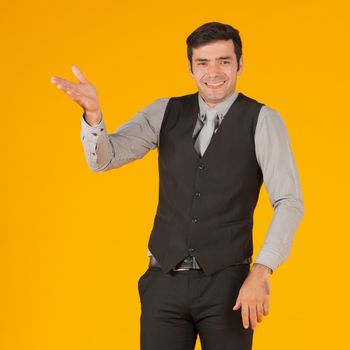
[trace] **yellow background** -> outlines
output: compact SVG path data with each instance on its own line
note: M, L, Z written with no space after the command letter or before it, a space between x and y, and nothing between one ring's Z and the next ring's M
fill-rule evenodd
M347 333L349 324L349 255L350 234L348 226L349 180L349 12L344 1L179 1L175 3L160 1L62 1L58 2L36 1L12 1L1 5L1 158L0 349L43 349L138 349L140 307L136 281L147 268L147 244L157 204L158 188L157 151L152 151L141 160L107 173L93 173L87 168L79 135L82 109L50 82L50 76L54 75L76 81L70 66L75 63L97 88L108 131L111 132L156 98L182 95L197 91L187 69L185 38L201 24L211 21L228 23L239 29L243 42L244 68L236 89L280 111L287 126L301 181L305 207L305 215L295 237L291 256L271 277L270 314L259 323L253 339L254 349L350 349ZM264 187L255 214L254 239L254 259L263 241L273 212ZM199 337L195 349L200 349Z

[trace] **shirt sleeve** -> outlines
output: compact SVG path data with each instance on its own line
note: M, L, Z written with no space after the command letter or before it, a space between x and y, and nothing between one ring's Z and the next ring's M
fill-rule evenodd
M304 204L301 191L300 181L292 151L288 133L284 121L277 111L265 105L261 108L256 127L255 136L255 149L258 162L262 170L264 182L274 213L263 244L254 262L262 264L272 269L272 272L287 259L290 254L293 239L298 226L304 214Z
M92 126L85 121L85 112L81 118L81 129L80 138L83 146L85 158L90 169L94 172L100 172L109 170L120 167L125 164L141 158L147 153L158 146L159 133L164 114L169 98L159 98L141 110L131 119L119 127L113 132L108 134L106 128L103 113L102 118L99 124Z

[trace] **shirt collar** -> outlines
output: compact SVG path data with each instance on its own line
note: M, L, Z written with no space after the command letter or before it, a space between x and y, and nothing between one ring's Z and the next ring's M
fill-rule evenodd
M217 110L220 120L221 121L234 101L235 101L238 95L236 91L223 101L217 104L213 107ZM203 121L204 121L204 117L206 113L206 111L210 108L199 93L198 92L199 112L199 118Z

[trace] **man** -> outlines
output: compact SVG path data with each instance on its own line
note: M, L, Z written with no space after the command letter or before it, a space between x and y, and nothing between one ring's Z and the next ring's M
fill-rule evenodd
M99 172L114 169L144 156L149 150L157 148L159 155L159 201L148 246L149 266L138 282L142 310L141 317L141 349L194 349L198 333L204 350L230 349L247 350L252 348L253 331L269 310L270 275L289 256L293 237L303 215L304 209L299 179L286 128L277 111L241 93L236 93L236 81L243 68L242 45L238 30L229 25L211 21L196 29L187 39L187 51L190 72L199 91L192 94L170 98L159 98L139 112L136 116L109 135L106 130L96 90L77 67L72 68L79 84L55 77L51 80L83 108L81 137L87 162L92 171ZM251 268L253 215L263 180L275 212L265 240Z

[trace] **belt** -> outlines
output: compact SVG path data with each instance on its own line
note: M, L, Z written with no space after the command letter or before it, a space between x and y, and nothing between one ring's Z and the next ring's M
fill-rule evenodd
M196 256L187 256L186 258L179 263L174 267L171 269L174 271L186 271L192 269L202 269L202 268L198 263L195 257ZM152 267L161 267L161 266L158 262L153 255L150 258L149 266ZM243 264L250 264L252 261L252 257L244 258L241 262L232 264L232 265Z

